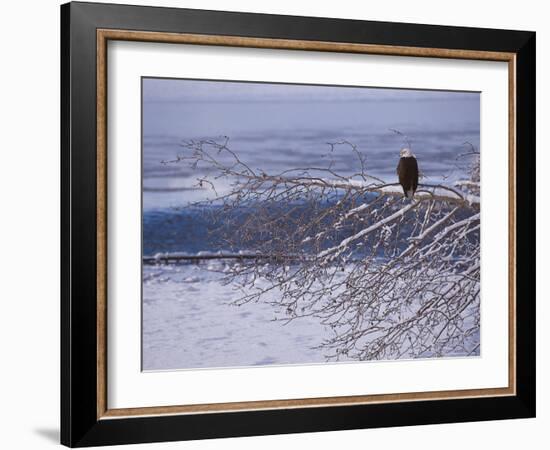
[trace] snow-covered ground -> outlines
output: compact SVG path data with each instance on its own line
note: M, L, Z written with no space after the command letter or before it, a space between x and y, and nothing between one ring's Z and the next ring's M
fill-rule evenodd
M259 301L237 305L235 301L242 297L243 293L230 284L224 283L224 273L233 262L226 260L211 260L198 263L187 263L143 265L143 325L142 334L143 370L162 370L324 363L329 349L320 347L323 342L333 336L334 331L321 323L321 319L307 316L288 321L288 316L275 305L281 292L274 289ZM480 356L480 338L479 329L466 339L470 353L459 347L448 349L436 357L449 357ZM464 311L464 329L476 327L473 321L479 310L479 303L474 303ZM413 317L421 305L413 304L399 313L400 320L406 320L407 310ZM339 361L349 361L347 354L339 354ZM399 358L418 357L404 352ZM437 356L427 351L422 357L428 358ZM260 279L256 281L258 287L268 282ZM370 338L377 338L375 333Z
M190 264L143 266L143 370L157 370L214 367L249 366L272 364L301 364L325 362L323 350L312 348L321 344L323 337L329 337L330 330L314 318L302 318L288 323L283 320L285 316L274 307L262 302L236 306L230 303L239 297L239 292L222 283L223 274L209 270L214 265L223 270L223 263L213 262L204 265Z

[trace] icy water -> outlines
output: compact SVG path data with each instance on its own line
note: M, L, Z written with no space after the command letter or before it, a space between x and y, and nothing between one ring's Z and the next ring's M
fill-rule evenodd
M203 215L181 211L189 202L204 199L212 195L210 191L196 187L197 178L209 173L200 167L196 171L184 164L161 164L182 153L181 141L185 140L229 136L229 147L248 165L270 173L294 167L327 166L332 161L332 168L343 175L350 175L358 171L358 161L350 150L340 146L330 154L327 143L348 140L366 156L367 172L388 182L396 182L395 168L405 139L390 130L394 128L407 135L427 183L450 182L464 176L464 165L456 158L466 150L464 142L480 147L479 94L376 89L143 79L143 241L144 257L158 253L183 252L190 254L223 249L223 245L208 233L210 225ZM143 369L148 370L276 364L300 364L325 362L324 353L317 348L329 331L311 318L285 325L273 320L284 317L270 306L255 304L239 308L230 304L236 295L231 286L222 285L219 277L203 265L143 266ZM223 193L223 184L217 188Z

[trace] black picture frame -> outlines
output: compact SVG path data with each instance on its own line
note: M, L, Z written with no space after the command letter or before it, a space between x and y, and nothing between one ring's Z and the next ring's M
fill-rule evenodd
M61 7L61 443L72 447L322 431L535 417L535 193L535 32L304 17L72 2ZM98 356L97 311L97 213L96 62L98 29L132 30L297 40L504 52L516 54L516 191L517 195L516 246L516 395L509 396L299 408L200 414L161 415L110 419L98 418L97 367Z

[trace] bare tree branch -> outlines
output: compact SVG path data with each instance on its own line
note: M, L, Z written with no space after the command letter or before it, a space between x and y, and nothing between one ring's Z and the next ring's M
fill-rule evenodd
M341 147L350 150L358 162L358 172L350 176L338 173L330 160L327 167L299 167L272 174L249 166L229 146L229 139L215 140L192 140L183 143L185 152L165 164L187 162L193 167L201 167L211 175L200 177L197 183L212 188L215 196L203 203L218 205L216 219L233 231L223 237L231 249L244 249L254 257L237 259L226 273L226 281L241 290L242 294L236 304L265 300L286 311L286 322L313 315L334 332L322 345L329 360L352 359L358 360L410 358L476 353L479 348L480 237L479 154L471 145L468 157L470 179L457 182L454 186L439 184L421 184L412 201L405 199L398 183L388 183L367 173L368 160L347 140L329 144L331 154ZM226 181L224 191L215 187L222 179Z

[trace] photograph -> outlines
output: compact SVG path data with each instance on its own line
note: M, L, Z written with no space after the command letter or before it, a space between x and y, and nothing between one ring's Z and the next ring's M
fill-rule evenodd
M20 97L30 89L57 95L60 124L33 120L33 134L59 133L60 161L40 148L32 164L7 164L16 178L29 168L58 181L60 209L52 208L50 194L14 179L12 189L28 189L29 201L12 194L14 202L36 215L13 222L20 228L36 226L37 207L54 211L59 225L59 273L45 276L59 285L58 319L35 313L35 319L58 328L59 358L39 353L57 368L40 372L54 376L60 396L36 434L37 440L53 434L49 419L59 417L58 440L68 447L210 441L257 447L256 438L280 448L281 439L297 445L323 435L318 447L349 446L350 439L384 446L389 441L409 447L440 447L442 442L461 449L486 441L504 448L517 448L534 431L531 419L538 415L537 365L536 204L537 43L536 20L520 8L496 15L493 8L455 9L451 15L417 4L412 15L403 7L328 9L296 8L296 3L259 8L256 2L228 11L214 5L142 5L72 2L60 5L57 18L37 24L41 37L19 55L48 55L32 50L48 36L42 23L49 23L60 64L50 88L36 81L36 58L23 58L34 81L6 90L26 118L32 111ZM14 263L31 237L47 244L54 241L31 229L7 254L6 263L18 269L29 265ZM11 347L26 357L28 374L45 365L19 345ZM29 272L22 270L19 287L29 285ZM9 144L7 156L28 154ZM13 440L21 442L19 427L14 427ZM462 430L449 439L451 427ZM30 317L25 311L8 317ZM49 170L41 159L58 166Z
M141 77L142 163L142 371L352 363L437 358L479 358L482 352L480 311L480 228L481 206L480 92L405 89L370 86L317 85L230 80L157 78Z

